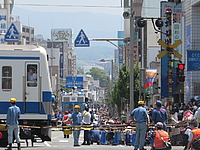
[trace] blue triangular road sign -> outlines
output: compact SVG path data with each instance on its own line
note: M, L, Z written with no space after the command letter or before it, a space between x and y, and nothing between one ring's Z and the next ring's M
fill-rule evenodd
M77 47L89 47L90 46L90 42L88 38L84 32L82 28L79 33L74 42L74 46Z
M19 41L19 33L15 25L13 24L15 23L12 23L7 31L5 35L5 41L8 42L15 42Z

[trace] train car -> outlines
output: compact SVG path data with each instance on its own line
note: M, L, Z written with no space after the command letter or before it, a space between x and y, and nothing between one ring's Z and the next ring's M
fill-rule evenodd
M38 128L31 128L31 134L36 135L42 139L42 141L51 141L51 130L50 126L52 113L52 91L50 82L50 78L47 59L47 54L45 49L39 46L31 45L0 45L0 119L1 123L5 121L8 108L10 105L9 98L13 97L17 99L16 105L20 107L21 111L20 121L20 125L32 126L36 126ZM6 132L2 131L3 135L0 143L5 143L7 139Z
M75 105L79 105L80 107L80 111L83 111L85 108L86 103L85 102L85 96L63 96L62 99L62 111L65 112L63 111L68 111L72 112L74 111L74 107Z

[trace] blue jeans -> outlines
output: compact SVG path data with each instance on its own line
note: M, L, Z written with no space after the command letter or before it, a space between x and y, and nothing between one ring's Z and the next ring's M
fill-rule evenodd
M74 132L73 130L74 143L74 145L79 145L79 140L80 130L75 130Z
M139 149L137 148L142 149L144 148L145 141L146 133L146 131L147 127L146 122L141 122L143 123L136 123L136 140L134 146L135 149Z
M18 143L20 143L19 133L19 129L18 125L9 125L8 129L7 133L8 131L8 142L9 144L13 143L13 131L16 139L17 144Z

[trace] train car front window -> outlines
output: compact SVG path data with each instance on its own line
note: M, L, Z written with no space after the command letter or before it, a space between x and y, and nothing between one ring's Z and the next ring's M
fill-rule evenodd
M12 88L12 67L10 66L3 66L2 69L2 89L5 90L11 90Z
M37 65L27 65L27 86L30 87L36 87L37 85Z

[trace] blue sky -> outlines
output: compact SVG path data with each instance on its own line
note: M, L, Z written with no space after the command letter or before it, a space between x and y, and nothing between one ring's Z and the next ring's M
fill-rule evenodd
M121 8L120 10L121 4L121 0L42 0L44 1L38 0L15 0L16 7L22 8L24 9L37 11L48 12L81 12L81 11L97 13L116 14L120 14L123 9ZM45 6L41 6L21 5L24 4L31 4L50 5L63 5L63 7L59 6L55 6L53 7L49 6L43 7ZM97 6L95 7L88 7L86 6ZM78 6L76 7L71 7L73 6ZM70 5L72 6L69 6ZM107 7L104 7L105 6Z

